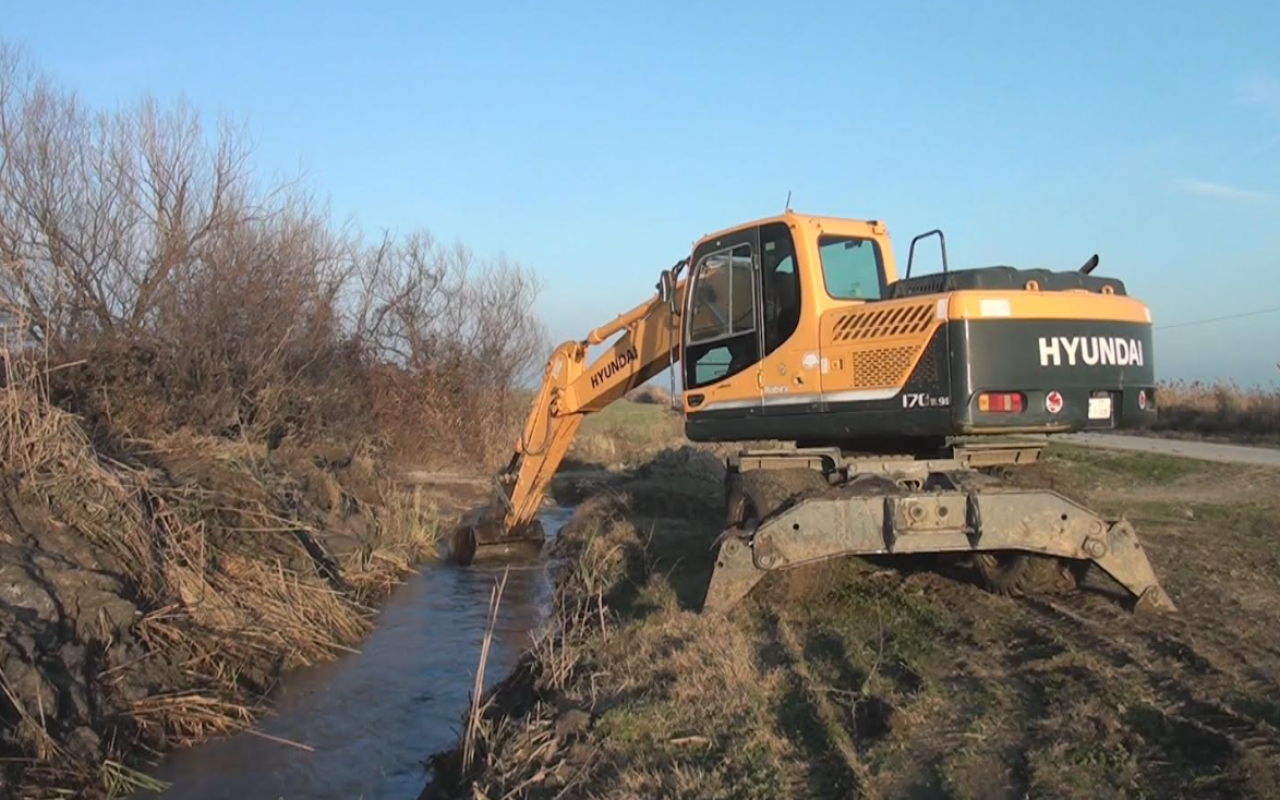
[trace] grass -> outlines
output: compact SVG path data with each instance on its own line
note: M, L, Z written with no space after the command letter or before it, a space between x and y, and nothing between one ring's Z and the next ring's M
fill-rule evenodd
M1048 449L1048 458L1068 465L1077 477L1103 483L1120 481L1144 485L1164 484L1192 476L1214 472L1219 474L1239 471L1236 467L1181 457L1140 453L1126 453L1055 443Z
M1209 383L1181 381L1163 384L1157 390L1159 412L1155 430L1172 433L1198 435L1261 443L1280 443L1280 389L1259 387L1244 388L1228 382Z
M570 452L570 457L579 461L605 465L638 464L662 449L684 440L682 419L679 413L663 403L641 403L624 400L612 404L600 412L586 417Z
M1280 740L1268 676L1280 673L1279 561L1269 554L1280 519L1273 497L1280 480L1254 470L1165 457L1053 447L1033 480L1097 490L1108 505L1142 523L1139 533L1184 613L1174 618L1134 618L1106 594L1083 593L1046 605L993 596L966 582L964 566L943 560L820 563L772 576L725 618L696 613L713 564L722 498L717 458L665 452L610 482L605 494L589 500L562 536L560 554L570 559L549 630L534 653L517 698L495 695L482 766L459 783L439 782L428 796L637 797L901 797L967 800L1014 798L1271 798L1280 784ZM550 735L568 708L591 720L576 735L558 742ZM630 408L612 423L643 418Z
M672 421L679 422L679 415L661 404L641 403L623 400L612 404L598 413L590 415L584 420L581 432L590 435L605 435L630 443L650 442L677 427Z
M1125 513L1138 521L1162 524L1177 524L1195 522L1201 525L1248 531L1258 536L1270 535L1277 526L1277 510L1275 505L1261 502L1253 503L1215 503L1181 500L1171 498L1160 500L1140 500L1124 504Z
M101 772L103 788L109 798L125 797L141 792L160 793L170 788L170 784L153 778L143 773L112 760L103 761Z
M43 364L10 352L0 354L6 372L0 394L0 503L9 593L18 605L0 607L0 661L6 668L0 675L0 779L35 797L60 789L92 798L150 786L138 770L137 749L162 750L247 728L263 709L262 698L281 670L328 660L347 652L371 627L371 603L432 546L441 524L433 505L396 487L357 454L319 447L270 451L261 445L182 434L113 443L109 453L87 435L81 420L50 403ZM46 689L65 686L95 698L80 709ZM33 613L31 597L46 597L59 610L52 620ZM349 543L344 558L336 557L340 540Z

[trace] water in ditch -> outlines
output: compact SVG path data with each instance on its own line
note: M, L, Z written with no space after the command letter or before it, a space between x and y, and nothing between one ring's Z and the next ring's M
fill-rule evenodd
M426 564L391 595L377 619L377 627L355 653L328 664L287 674L272 698L273 710L257 727L264 734L307 746L309 750L243 733L166 756L155 776L171 785L162 796L172 800L351 800L414 800L426 783L425 756L455 745L476 670L491 590L506 568L509 572L486 674L487 686L507 675L545 613L553 590L546 563L539 558L508 564L479 563L466 569L444 564ZM554 535L572 512L551 508L541 515L549 537Z

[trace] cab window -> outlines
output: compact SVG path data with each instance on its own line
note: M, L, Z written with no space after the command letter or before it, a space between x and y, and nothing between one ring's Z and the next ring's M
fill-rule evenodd
M875 240L850 236L821 236L819 240L819 251L825 285L828 293L833 299L850 300L877 300L881 298L883 283L883 265L880 250Z
M799 322L801 300L800 295L800 283L795 264L795 252L790 229L784 224L772 224L761 228L761 266L765 355L770 354L793 334Z
M693 377L692 386L696 387L715 382L727 376L733 363L734 354L727 346L717 346L706 350L693 361Z
M735 247L709 254L699 262L695 279L689 339L691 343L701 343L749 332L755 331L755 305L751 247L746 243Z
M749 367L759 360L755 277L752 246L746 242L705 255L697 264L692 275L691 297L684 355L686 388L695 388L719 381Z

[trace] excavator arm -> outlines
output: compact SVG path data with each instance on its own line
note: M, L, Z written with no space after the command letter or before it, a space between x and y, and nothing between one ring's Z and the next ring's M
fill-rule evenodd
M665 273L657 295L590 332L584 340L563 342L552 353L509 464L497 477L496 503L470 513L455 532L451 545L453 559L468 564L478 546L542 539L542 532L535 515L585 416L602 410L678 359L678 309L682 307L685 282L676 279L684 261ZM598 357L588 363L588 348L603 344L617 337Z

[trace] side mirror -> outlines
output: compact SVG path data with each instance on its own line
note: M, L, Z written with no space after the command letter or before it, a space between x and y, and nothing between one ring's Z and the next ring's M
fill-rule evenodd
M674 273L670 270L663 270L660 274L660 278L657 287L659 300L668 304L670 311L673 316L678 312L677 305L676 281Z

